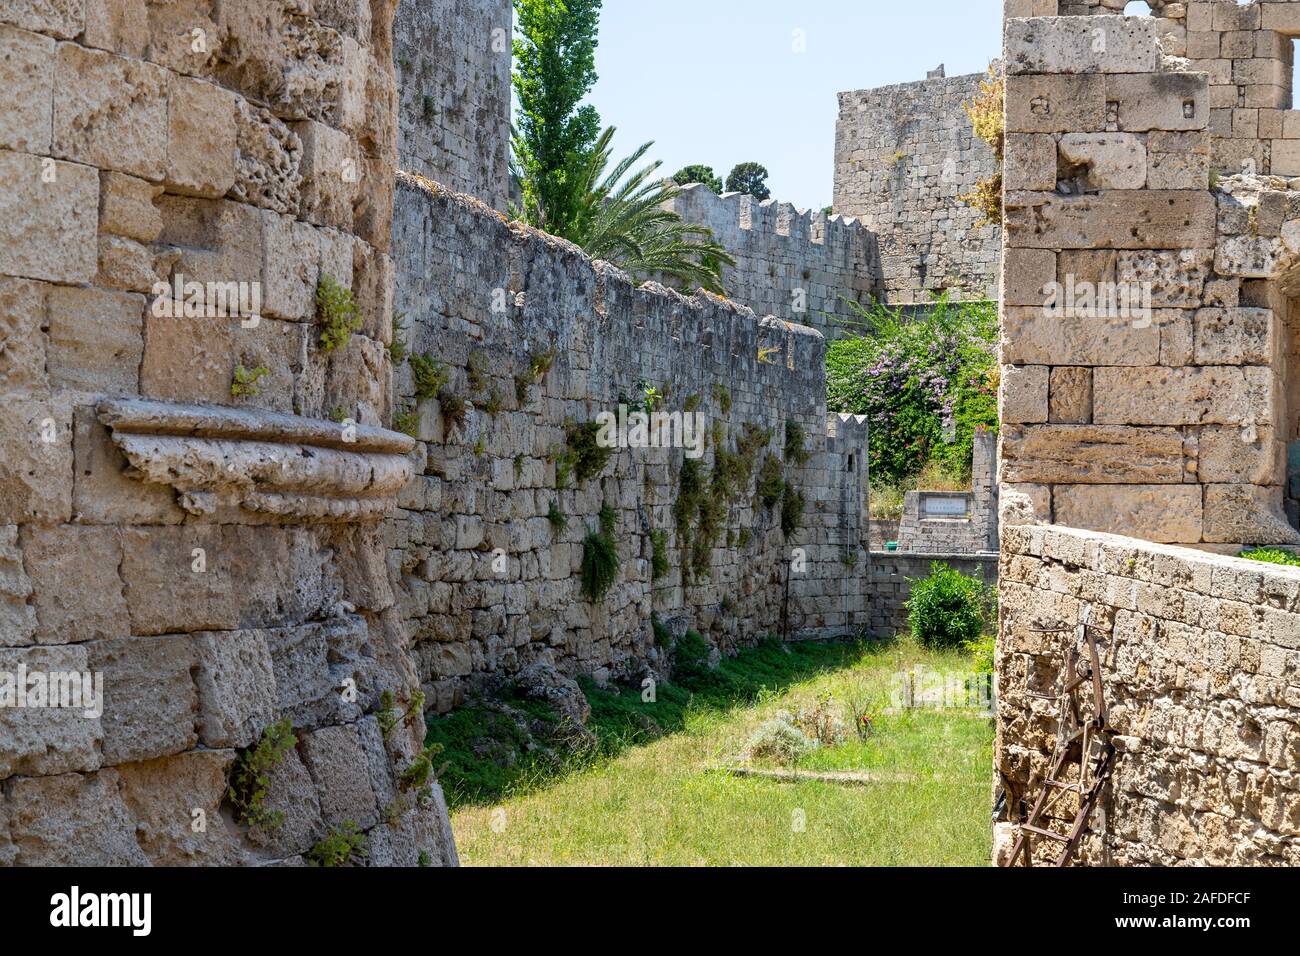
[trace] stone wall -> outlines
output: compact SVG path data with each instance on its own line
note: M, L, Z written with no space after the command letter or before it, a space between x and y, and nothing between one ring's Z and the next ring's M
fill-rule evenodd
M845 300L869 305L878 295L878 254L875 237L859 220L798 210L790 204L769 200L761 202L746 194L733 193L720 196L702 184L687 186L678 198L667 205L687 222L706 226L736 260L736 266L722 269L726 297L752 309L759 315L770 315L816 328L830 339L860 329L862 323Z
M991 593L998 585L998 556L993 554L945 553L922 554L901 552L872 551L870 558L867 597L868 614L867 633L874 639L885 639L910 633L908 602L914 581L929 577L936 562L944 564L962 573L982 580Z
M1119 751L1115 772L1078 858L1084 865L1300 865L1300 749L1300 703L1296 695L1300 663L1300 569L1280 567L1101 534L1051 527L1004 528L1001 574L1001 624L997 663L999 702L995 760L1011 818L998 826L994 852L1003 860L1012 847L1016 822L1035 796L1056 742L1057 709L1053 701L1031 698L1029 691L1050 693L1059 682L1063 657L1075 634L1039 634L1033 629L1090 622L1097 626L1106 700ZM1052 825L1060 833L1073 817L1077 799L1066 793Z
M399 181L395 237L399 312L406 314L410 351L446 363L440 397L418 399L410 365L400 370L396 388L418 438L417 477L402 496L403 514L388 527L391 569L400 581L403 617L413 623L421 680L440 709L452 707L466 687L544 660L566 671L608 679L662 669L662 650L654 646L651 613L679 632L694 626L724 651L768 633L781 633L785 568L793 560L788 617L791 636L844 635L864 623L863 594L866 426L855 419L826 416L823 337L813 329L755 316L749 309L703 294L689 300L651 283L636 289L620 271L588 259L572 245L502 218L475 201L410 176ZM683 580L683 554L674 515L687 469L681 448L619 449L593 478L563 475L571 431L626 403L644 406L650 388L663 399L662 411L701 414L708 447L699 465L708 500L720 506L716 535L702 531L693 517L684 540L708 572ZM601 601L587 601L579 587L584 543L604 504L616 512L614 536L623 566L614 589ZM783 541L779 511L759 502L754 483L769 458L806 497L805 529L791 542ZM783 462L787 422L806 431L807 462ZM728 449L730 492L714 484L718 449ZM665 566L657 579L651 571L657 533Z
M1162 57L1156 19L1103 16L1012 19L1006 25L1007 106L1006 213L1002 332L1002 504L1059 524L1231 551L1240 545L1300 542L1285 513L1286 444L1297 436L1297 339L1291 295L1300 247L1300 198L1283 179L1261 176L1221 177L1211 188L1211 76ZM1123 296L1134 289L1142 294L1127 308Z
M1001 237L998 227L979 224L983 215L958 199L997 171L993 151L976 137L963 105L978 95L982 74L936 79L840 94L835 157L834 211L839 215L860 218L878 237L882 297L892 304L924 303L947 289L958 299L995 298Z
M972 479L972 491L963 493L953 492L910 491L906 494L903 515L897 533L897 542L901 550L924 553L972 553L997 551L997 438L996 433L980 428L974 436Z
M396 147L396 89L390 60L391 0L302 3L279 0L129 4L82 1L0 5L0 79L10 93L0 128L0 392L6 407L0 439L0 864L297 864L320 839L351 822L366 834L372 865L455 861L439 789L404 790L398 781L423 744L419 719L382 731L375 711L382 690L412 702L418 683L383 560L378 520L410 476L410 438L382 429L389 407L392 270L388 254ZM279 719L291 720L297 741L274 767L263 810L284 820L250 828L237 821L226 793L239 753ZM103 678L103 709L22 705L14 683L24 671ZM327 275L353 294L360 326L345 346L323 347L314 296Z
M512 7L510 0L408 0L399 5L394 26L394 49L400 98L399 120L400 168L435 180L454 190L475 196L503 212L507 207L509 184Z

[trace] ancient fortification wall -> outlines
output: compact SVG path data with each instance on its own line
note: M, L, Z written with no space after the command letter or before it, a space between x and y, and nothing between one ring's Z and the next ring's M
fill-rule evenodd
M835 157L834 211L839 215L858 218L878 236L881 293L886 301L896 304L924 303L945 290L962 299L995 298L1001 237L998 227L979 224L983 215L958 199L996 171L992 150L976 137L962 105L977 96L982 74L936 79L840 94Z
M512 6L508 0L409 0L398 5L393 37L400 103L399 128L400 168L433 179L451 189L480 198L498 210L506 210L509 186Z
M756 315L732 303L702 294L690 300L651 284L637 289L618 271L590 260L567 243L507 221L473 200L406 176L399 183L394 239L399 311L406 315L410 350L447 364L440 398L419 399L409 365L401 371L396 390L417 428L419 475L402 495L403 514L389 526L390 564L399 579L403 616L413 623L421 680L440 709L455 705L463 689L488 676L514 673L537 660L602 679L663 670L651 623L652 613L678 633L695 627L723 651L781 629L785 567L793 560L788 613L790 635L817 636L849 633L864 620L863 581L853 568L864 566L865 425L836 417L827 424L823 338L816 330ZM649 388L662 398L662 411L698 414L707 446L697 468L678 447L618 449L594 476L572 466L575 430L624 404L645 407ZM606 504L615 513L612 536L623 564L616 585L603 600L589 601L580 590L584 542ZM802 531L787 543L781 531L781 505L765 506L755 487L767 463L807 498ZM808 459L799 464L784 453L788 423L805 431ZM654 572L656 548L664 565ZM683 564L697 566L687 580Z
M419 718L382 732L375 708L387 689L404 708L418 688L376 525L410 474L408 437L381 429L390 406L390 219L396 148L396 89L390 60L391 1L316 3L314 16L290 0L228 0L141 6L137 18L118 16L128 6L98 2L7 4L0 8L0 79L9 93L0 131L0 391L8 411L0 425L0 673L0 783L0 864L158 864L298 862L325 835L351 822L367 834L371 864L455 860L438 786L404 788L400 779L423 743ZM238 754L280 718L291 720L297 740L274 766L260 825L244 826L226 794ZM17 674L102 675L103 713L18 704ZM346 345L324 348L314 298L326 275L354 294L361 326ZM244 307L226 315L227 292Z
M1295 544L1300 538L1284 513L1285 444L1296 437L1296 339L1292 303L1300 209L1286 179L1257 175L1210 178L1225 139L1212 123L1223 83L1160 50L1177 28L1150 18L1056 17L1056 3L1010 1L1007 10L1047 15L1007 21L1007 206L1003 317L1002 561L997 763L1008 798L1008 823L1021 822L1055 748L1058 709L1029 695L1058 687L1078 625L1093 625L1119 759L1080 859L1089 863L1296 863L1295 739L1300 710L1291 689L1300 663L1300 576L1292 570L1161 544L1175 542L1235 555L1241 544ZM1300 3L1200 3L1162 7L1185 15L1187 37L1221 31L1220 44L1260 39L1232 28L1243 21L1261 23L1300 10ZM1077 298L1073 308L1046 307L1053 283L1087 297L1098 288L1150 295L1151 313ZM1014 827L1000 828L999 854L1009 851ZM1076 805L1069 795L1053 816L1072 819ZM1256 95L1243 73L1234 93Z
M1030 697L1028 692L1053 693L1075 634L1042 634L1035 630L1088 620L1101 629L1100 653L1109 714L1119 752L1115 773L1078 858L1084 865L1300 865L1300 752L1297 748L1300 713L1295 691L1300 664L1300 571L1113 536L1053 527L1018 527L1003 530L998 684L999 720L994 760L1012 809L1033 801L1056 742L1057 712L1052 702ZM1058 833L1073 821L1077 798L1067 795L1052 816ZM998 825L994 854L1004 860L1014 842L1014 827Z
M689 222L708 226L736 261L736 266L722 269L727 297L759 313L815 327L830 339L862 324L845 300L866 304L879 297L876 237L859 220L798 210L792 205L736 193L719 196L702 184L687 187L668 207Z
M1296 255L1287 239L1300 225L1300 210L1284 180L1255 177L1222 179L1210 190L1209 77L1200 72L1163 72L1153 19L1064 17L1008 21L1006 228L1003 333L1003 482L1032 499L1039 517L1070 526L1128 534L1154 541L1225 546L1300 541L1284 514L1285 444L1297 437L1294 393L1296 342L1290 302L1281 290ZM1073 310L1046 309L1044 290L1054 283L1082 294L1089 288L1137 289L1150 294L1150 316L1132 309L1098 309L1081 297ZM1108 55L1091 53L1092 30L1106 30Z

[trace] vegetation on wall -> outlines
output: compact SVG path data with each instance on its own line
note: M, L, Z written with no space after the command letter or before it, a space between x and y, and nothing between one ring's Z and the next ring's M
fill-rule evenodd
M873 485L907 486L928 467L936 475L969 487L976 428L998 429L996 344L998 327L996 305L988 302L952 304L944 296L926 313L914 318L878 305L869 310L855 306L870 330L866 335L830 343L827 350L828 405L831 411L866 415L870 430L869 464Z
M232 768L226 797L235 809L236 818L243 824L264 829L273 829L282 825L284 818L283 810L266 810L264 802L270 788L272 771L281 763L288 751L295 747L298 742L289 718L266 727L257 743L241 751Z
M356 306L352 291L339 284L335 278L323 272L319 278L316 295L317 321L321 327L320 342L321 348L327 352L346 347L353 333L360 331L363 320Z
M593 603L598 603L604 598L617 582L621 567L615 535L618 517L617 512L607 504L599 512L599 528L589 532L583 544L583 555L581 567L581 585L584 596Z
M957 198L983 213L982 225L1001 225L1003 221L1003 179L1002 170L1005 148L1005 78L990 66L987 79L981 81L979 95L963 106L972 123L976 135L991 147L993 151L997 169L991 176L978 182L973 192Z

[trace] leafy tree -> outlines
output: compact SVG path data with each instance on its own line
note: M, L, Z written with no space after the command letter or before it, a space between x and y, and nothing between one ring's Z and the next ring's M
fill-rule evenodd
M729 175L726 182L726 191L731 192L740 192L753 196L761 201L770 198L771 193L766 184L770 172L763 165L753 162L744 162L735 166Z
M564 236L583 198L576 172L583 170L600 135L600 117L592 105L579 105L597 80L594 59L601 0L513 0L518 35L513 44L514 62L513 84L520 105L513 143L515 161L523 192L523 215L529 223Z
M584 167L575 171L581 198L566 238L580 246L588 255L614 263L639 278L661 275L722 294L721 265L734 265L734 260L714 238L707 227L685 223L677 214L662 207L682 192L673 181L654 176L661 164L655 161L633 172L633 167L642 159L654 143L646 143L610 170L611 144L615 128L605 129Z
M694 164L685 167L677 172L672 178L675 183L680 186L685 186L692 183L699 183L706 186L715 193L720 194L723 190L723 183L721 178L716 175L711 167L698 164Z
M996 304L982 302L951 304L943 297L924 315L914 318L878 305L872 310L849 303L870 328L863 337L843 339L830 344L827 351L828 402L832 410L867 415L870 427L870 472L874 483L898 485L912 480L931 462L952 478L970 479L975 429L984 428L996 431L998 425L996 344L998 327Z

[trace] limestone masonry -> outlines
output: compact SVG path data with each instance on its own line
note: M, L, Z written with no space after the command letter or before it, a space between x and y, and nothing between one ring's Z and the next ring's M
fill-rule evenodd
M736 265L722 268L726 297L751 308L759 315L768 315L814 327L830 339L862 328L862 321L850 303L867 306L882 297L877 274L878 253L875 235L859 221L841 216L810 213L774 200L759 201L747 194L731 193L720 197L702 184L689 185L668 207L689 222L706 226L736 260Z
M0 5L0 81L8 92L0 136L0 394L8 408L0 427L0 673L103 675L102 714L38 706L0 708L0 864L299 864L319 841L352 825L366 837L370 864L453 863L456 854L438 784L409 785L424 733L418 716L381 730L380 696L391 691L400 709L415 701L420 682L385 565L378 522L412 474L410 437L383 429L390 416L392 267L388 256L396 159L396 87L391 62L392 0L303 3L296 0L190 0L152 5L61 1ZM241 753L281 719L291 721L296 741L275 763L255 816L236 812L227 793ZM353 294L361 323L347 344L327 351L316 323L316 292L326 278Z
M840 94L835 156L834 211L842 216L857 217L878 236L882 298L893 304L925 303L946 290L956 299L995 298L1001 230L981 223L982 214L957 198L973 191L977 182L997 172L993 151L976 137L963 105L978 96L981 74L965 76L935 79Z
M393 31L394 56L399 90L399 168L433 179L450 189L478 197L500 211L506 210L509 192L512 4L509 0L409 0L398 5Z
M386 527L392 568L415 641L421 680L440 709L452 707L464 690L492 675L516 673L539 659L569 674L627 677L664 669L663 651L654 644L651 613L679 633L692 626L725 652L769 633L828 637L849 633L865 621L865 563L866 428L853 418L826 415L824 338L813 329L769 318L703 293L690 300L651 283L638 289L614 268L589 260L568 243L502 218L471 199L404 175L399 181L395 237L399 313L408 316L410 348L447 364L450 378L442 399L418 400L408 367L397 383L398 396L418 415L417 479L401 497L402 512ZM708 451L697 466L676 447L620 449L596 475L564 477L563 461L576 429L593 423L599 414L645 408L649 388L662 398L662 410L698 417ZM592 605L578 587L584 540L606 504L618 514L614 533L624 572L608 598ZM755 486L768 466L806 496L805 530L787 543L781 534L781 505L764 505ZM682 530L674 513L692 483L702 481L722 509L712 533L691 520ZM805 433L807 461L792 460L784 451L789 426ZM785 574L791 549L799 549L784 612ZM651 574L656 535L666 568L658 578ZM725 481L722 451L740 475Z
M1004 795L995 853L1005 861L1058 743L1058 708L1040 696L1059 686L1080 625L1094 629L1118 758L1079 860L1092 864L1296 864L1300 847L1295 742L1300 716L1300 574L1233 557L1244 544L1300 544L1287 477L1287 445L1297 440L1295 267L1300 249L1300 181L1285 179L1291 80L1290 38L1300 33L1300 2L1153 3L1154 19L1110 15L1123 3L1081 4L1009 0L1005 36L1007 144L1002 311L1002 530L999 730L995 759ZM1068 793L1051 817L1071 824L1078 799Z

